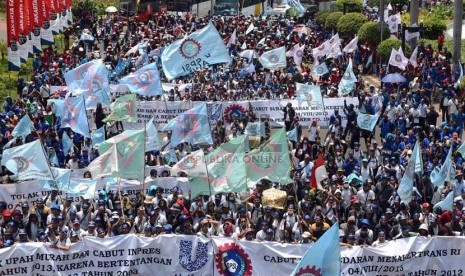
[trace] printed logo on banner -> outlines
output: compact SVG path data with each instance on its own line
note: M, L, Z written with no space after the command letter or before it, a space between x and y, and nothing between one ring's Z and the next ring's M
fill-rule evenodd
M29 168L30 164L29 160L26 158L22 156L15 156L11 158L13 159L13 160L16 164L18 170L17 174L25 172Z
M208 243L204 243L200 242L197 243L197 247L195 253L195 260L192 262L191 255L193 245L193 241L181 240L180 244L179 261L182 267L188 271L191 272L200 270L208 261Z
M241 120L245 117L246 111L242 106L236 104L232 104L232 105L227 106L224 111L224 117L226 121L226 122L231 123L236 119Z
M180 47L180 53L183 57L183 58L187 60L189 59L193 59L198 55L201 50L201 44L195 40L190 38L187 38L187 39L183 41Z
M216 260L216 266L221 275L226 276L232 275L237 276L247 276L252 275L252 264L250 259L248 255L244 250L244 249L233 243L227 243L219 247L215 258Z
M325 43L321 44L318 48L320 51L324 49L325 49L325 44L323 44Z
M10 47L12 51L17 51L18 49L18 45L16 41L11 41L10 43Z
M321 269L316 267L317 266L309 267L311 266L307 266L305 267L300 269L295 275L296 276L322 276L321 271Z
M396 54L395 57L395 61L398 62L402 62L402 58L401 58L400 54Z
M296 55L296 56L300 58L301 57L303 57L303 51L301 50L297 50Z
M180 125L181 125L181 130L179 134L180 139L191 136L195 136L196 134L201 128L200 124L198 120L196 120L198 116L191 110L189 110L184 116L178 117L176 119L176 123Z

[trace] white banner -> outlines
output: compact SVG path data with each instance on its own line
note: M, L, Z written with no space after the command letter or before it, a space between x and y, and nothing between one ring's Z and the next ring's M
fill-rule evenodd
M27 202L31 205L34 205L38 198L44 198L51 193L51 190L44 189L40 180L31 180L33 181L28 181L11 184L0 185L0 201L8 202L8 209L13 209L15 205L23 202ZM180 188L181 192L184 196L188 197L190 192L190 188L187 177L159 177L158 179L144 182L145 194L147 194L149 189L153 184L164 189L164 195L167 196L171 193L171 189L176 186ZM130 198L134 198L140 193L141 187L140 182L133 180L128 180L122 179L120 182L122 192L127 192ZM110 190L117 191L118 187L118 183L113 179L102 178L102 179L97 180L95 195L101 190L108 187L106 190ZM66 196L66 191L60 191L60 194ZM80 199L75 196L74 201L78 202ZM79 181L79 177L73 180Z
M310 244L285 244L273 242L257 242L237 241L227 238L204 239L194 236L172 235L164 235L153 238L138 237L134 235L126 235L102 239L89 237L71 246L69 251L53 249L41 243L29 243L17 244L12 247L0 249L0 269L3 275L132 275L174 275L178 276L197 275L290 275L303 255L311 246ZM342 248L341 253L341 275L362 275L366 276L385 275L407 276L412 275L464 275L462 250L465 243L465 237L440 237L432 238L414 237L393 241L379 247L364 247ZM316 271L308 271L298 275L321 275Z
M302 125L307 126L311 124L312 120L316 118L319 126L327 127L330 116L334 114L334 110L338 109L343 119L343 126L347 122L343 112L344 102L344 98L324 98L325 111L314 106L309 106L305 101L299 108L297 100L269 100L247 101L222 102L222 112L226 125L230 124L236 115L240 118L246 114L246 111L250 104L258 119L268 118L272 127L280 127L284 126L283 108L290 102L296 111L296 116L298 116ZM204 102L178 101L171 102L169 101L139 101L137 104L137 110L138 122L133 124L124 124L124 129L133 129L142 128L149 120L153 115L158 129L160 129L166 125L168 121L185 111L203 103ZM359 100L355 97L346 97L347 105L352 104L357 108ZM207 105L213 105L218 103L207 103ZM216 109L208 108L212 111ZM89 123L91 118L89 115Z

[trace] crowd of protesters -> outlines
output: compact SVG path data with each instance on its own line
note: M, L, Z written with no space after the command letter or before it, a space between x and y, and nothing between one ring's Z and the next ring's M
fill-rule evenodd
M292 171L293 184L283 185L264 180L258 183L247 198L234 193L187 198L176 185L166 197L163 189L154 185L145 193L131 199L127 193L99 191L96 198L74 202L72 198L54 191L49 196L37 200L35 204L21 203L8 210L6 202L0 202L0 240L4 248L16 242L43 241L65 250L86 236L105 237L133 233L147 237L173 233L189 235L230 237L237 240L274 241L286 243L306 243L316 241L334 222L339 222L341 244L347 246L357 245L378 246L391 240L415 236L465 236L465 184L462 164L465 158L455 151L460 147L465 117L461 91L455 84L456 78L452 72L450 52L444 48L434 52L431 45L418 45L418 67L410 66L400 73L408 80L403 83L378 86L365 82L362 73L366 73L365 65L370 55L377 53L367 45L360 45L353 57L358 81L353 95L359 97L359 106L347 105L330 116L328 130L320 129L315 120L308 128L301 125L292 104L282 110L287 130L298 128L298 142L289 143L294 167ZM11 138L11 132L22 116L30 114L36 130L23 141L19 138L12 146L41 138L49 154L51 166L73 169L85 168L99 154L89 140L67 129L60 129L47 99L63 97L60 93L50 94L50 87L65 85L63 73L87 61L101 56L112 71L121 59L131 58L131 63L121 75L137 70L140 57L135 53L125 57L127 51L145 39L149 41L150 62L158 62L163 47L193 31L206 26L210 18L197 18L185 13L181 15L157 14L147 23L115 15L99 18L91 13L85 13L64 36L70 48L59 54L53 45L34 59L34 76L29 80L18 79L18 98L6 98L0 118L1 141L4 146ZM311 19L307 23L283 17L238 17L212 18L217 29L226 41L235 29L239 40L229 49L234 62L227 65L216 65L175 81L193 84L184 91L172 90L167 93L168 100L223 101L266 99L292 99L295 95L295 82L319 84L325 97L337 96L337 85L347 65L349 56L345 54L325 61L331 73L317 79L311 72L314 61L310 50L332 36ZM260 53L284 45L288 50L296 43L306 44L302 65L298 66L289 57L286 69L273 72L265 70L256 61L256 73L242 74L249 61L238 56L243 45ZM405 204L396 192L416 141L420 142L424 174L416 176L411 203ZM242 133L247 123L257 119L251 108L243 121L235 120L230 126L220 121L212 130L217 146ZM455 180L445 182L444 188L435 187L430 180L430 172L441 167L450 149L453 153ZM374 132L362 131L356 124L357 111L374 114L374 97L382 98L383 107L381 117ZM324 191L310 187L312 169L319 154L323 154L329 178L322 183ZM263 190L274 187L287 191L288 195L283 209L262 205ZM147 154L146 165L172 165L161 150ZM70 43L70 39L86 28L96 37L94 43ZM60 138L65 130L76 145L70 154L63 154ZM454 193L453 211L432 207L446 197L448 193ZM197 146L182 144L175 149L178 160L195 150ZM95 124L101 127L105 113L100 105L94 113ZM14 185L14 176L2 167L4 185ZM168 169L159 174L155 170L150 173L149 180L170 176ZM121 125L108 125L107 138L122 130ZM296 24L306 24L309 33L293 32ZM386 74L386 66L377 69L380 79ZM255 27L251 33L244 35L252 21ZM119 76L115 73L111 75L111 82L116 84ZM263 141L272 133L268 125ZM137 97L142 100L161 100L157 98ZM264 45L257 42L266 37ZM351 38L342 38L347 44ZM87 172L85 178L93 177Z

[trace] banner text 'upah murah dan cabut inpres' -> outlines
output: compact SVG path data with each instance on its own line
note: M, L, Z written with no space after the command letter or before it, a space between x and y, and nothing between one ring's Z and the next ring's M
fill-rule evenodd
M148 275L174 275L178 276L197 275L207 276L220 275L290 275L311 244L286 244L274 242L261 242L235 241L229 238L216 238L208 239L195 236L171 235L164 235L154 238L137 237L133 234L100 239L102 238L87 237L82 241L72 245L69 251L53 249L41 243L24 243L0 250L0 275L84 275L115 275L119 276ZM401 276L427 275L456 276L464 275L463 254L465 237L439 237L433 238L414 237L389 242L377 247L344 247L341 251L341 275L358 275L373 276L378 275ZM310 267L306 273L297 275L320 275L317 267Z

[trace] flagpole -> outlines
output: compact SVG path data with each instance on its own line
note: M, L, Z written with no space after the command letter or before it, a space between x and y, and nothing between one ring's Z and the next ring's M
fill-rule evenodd
M144 197L145 195L145 167L146 161L145 163L146 153L146 142L145 140L147 135L146 128L146 124L144 124L144 142L143 149L144 147L143 162L142 171L141 192ZM154 134L157 135L158 135L158 133Z
M120 199L120 203L122 212L122 216L124 219L125 213L124 215L124 210L123 199L121 195L121 179L119 170L118 157L117 152L117 148L115 144L114 147L114 155L116 168L117 177L118 195Z
M60 199L63 200L62 198L60 189L55 177L51 168L49 157L47 159L47 165L51 174L53 181L55 184L56 188L58 192L58 196L60 196ZM48 154L46 155L44 145L42 139L42 135L39 134L42 151L43 151L45 157L46 156L48 156Z

